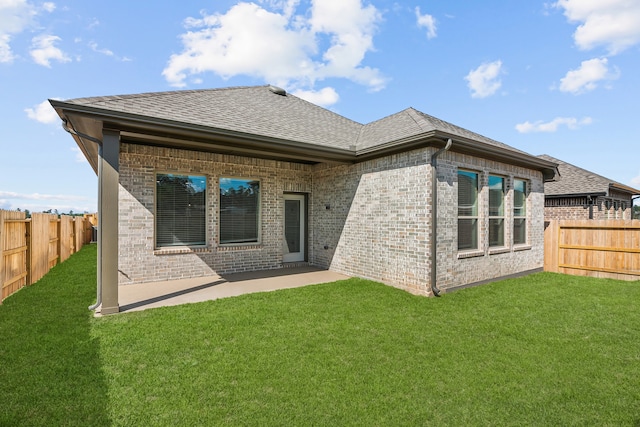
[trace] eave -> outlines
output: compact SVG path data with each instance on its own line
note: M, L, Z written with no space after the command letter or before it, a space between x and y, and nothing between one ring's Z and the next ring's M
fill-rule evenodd
M435 130L388 142L364 149L344 149L276 138L224 129L204 126L128 113L54 100L49 100L59 115L77 133L73 136L81 150L95 171L98 167L98 143L89 139L101 140L103 128L120 132L121 141L130 143L184 149L312 164L321 163L355 163L428 146L442 148L450 137L453 141L451 151L541 171L545 181L552 180L557 173L556 164L531 155L488 144L442 131ZM91 138L82 138L84 134Z
M450 133L434 130L425 133L356 151L356 157L358 161L363 161L409 150L429 146L440 148L444 147L449 138L453 141L450 151L536 170L542 172L545 181L551 181L557 174L557 164L524 153L495 146Z
M51 100L51 102L61 119L66 121L77 134L73 136L85 156L93 168L97 171L98 144L80 136L83 134L95 139L102 139L102 129L120 131L121 141L130 143L201 151L242 156L249 156L277 160L307 163L353 163L355 159L354 152L350 150L316 145L302 142L280 139L216 128L125 113Z

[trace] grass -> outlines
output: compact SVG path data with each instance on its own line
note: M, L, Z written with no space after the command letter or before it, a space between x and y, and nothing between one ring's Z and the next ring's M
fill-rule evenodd
M417 297L384 285L359 279L94 319L86 308L95 298L95 248L88 246L36 284L8 298L0 309L0 425L374 425L640 425L640 283L590 279L544 273L455 292L436 299Z

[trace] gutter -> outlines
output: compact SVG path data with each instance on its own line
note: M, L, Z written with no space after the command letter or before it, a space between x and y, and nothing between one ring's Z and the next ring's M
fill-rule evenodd
M451 133L435 130L362 149L355 151L355 162L360 162L412 149L430 145L434 140L438 141L452 139L456 140L456 152L467 154L482 158L542 171L544 182L552 181L558 173L557 164L508 147L496 146L480 141L467 138Z
M437 151L431 156L432 178L432 201L431 212L432 216L431 221L431 226L432 230L431 235L431 287L432 291L436 297L440 296L441 291L437 286L437 258L436 254L437 248L437 233L438 229L437 224L437 211L438 201L437 180L438 176L437 159L442 153L449 150L452 145L452 139L449 138L445 146Z
M146 140L153 141L155 137L166 140L175 139L207 144L215 146L213 142L226 143L227 150L262 150L276 155L280 152L273 147L279 147L282 152L286 154L294 153L300 156L316 157L318 162L326 162L335 161L341 163L353 163L355 159L355 151L346 148L319 146L314 144L240 132L231 130L187 123L173 120L154 118L136 114L118 112L53 100L49 100L52 106L68 117L70 113L78 118L90 119L101 121L103 127L118 129L124 138L128 136L135 138L143 135ZM171 128L171 133L167 133L167 128ZM207 148L205 144L201 149Z
M146 140L152 143L156 139L161 143L183 145L185 140L194 145L193 149L208 151L212 149L225 149L231 152L237 151L238 155L252 155L251 151L259 152L263 156L271 156L278 157L285 153L289 162L307 158L314 162L341 163L357 163L399 152L431 145L435 141L455 139L458 152L538 170L542 172L544 181L551 181L557 173L557 164L514 149L510 147L496 146L467 137L435 129L373 146L357 149L353 146L346 148L321 146L314 144L246 133L165 119L153 118L137 114L118 112L56 100L50 100L51 105L61 114L70 114L77 115L79 119L89 119L102 121L104 127L119 129L123 138ZM170 141L174 138L181 141Z
M88 307L89 310L94 311L102 304L102 277L101 272L102 260L101 255L102 235L102 228L98 222L99 227L98 230L98 243L97 266L97 290L96 303ZM78 132L69 125L68 119L64 118L62 120L62 125L63 129L75 137L79 138L80 140L85 139L94 142L98 144L99 156L101 159L103 145L102 141L89 135ZM102 162L98 160L98 179L99 183L102 175ZM99 206L98 216L101 215ZM97 191L101 192L100 185ZM100 194L98 198L100 201Z

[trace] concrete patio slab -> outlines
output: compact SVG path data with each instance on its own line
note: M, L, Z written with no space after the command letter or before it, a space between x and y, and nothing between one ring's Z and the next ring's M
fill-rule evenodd
M119 296L120 313L144 310L152 308L213 300L220 298L236 296L248 293L262 292L299 287L314 284L325 283L350 278L342 274L309 266L232 274L221 276L210 276L197 278L119 286L118 290Z

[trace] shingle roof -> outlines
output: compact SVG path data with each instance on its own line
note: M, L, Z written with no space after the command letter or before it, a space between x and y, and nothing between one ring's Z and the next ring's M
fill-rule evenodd
M365 125L356 122L290 94L283 96L273 93L268 85L215 89L162 92L72 99L64 103L150 118L259 135L291 141L356 151L374 147L407 138L418 137L429 132L438 131L484 143L516 153L529 155L512 147L410 108Z
M157 119L228 130L306 143L349 149L356 141L363 125L289 94L282 96L270 91L268 86L255 86L200 90L192 90L72 99L67 103Z
M609 191L612 186L621 191L626 191L632 194L640 194L640 191L610 179L568 163L548 155L537 156L544 160L550 161L558 164L558 170L560 175L556 177L554 181L544 183L545 191L545 195L550 196L603 193L609 196Z

